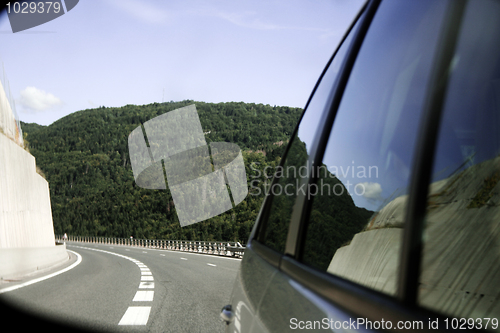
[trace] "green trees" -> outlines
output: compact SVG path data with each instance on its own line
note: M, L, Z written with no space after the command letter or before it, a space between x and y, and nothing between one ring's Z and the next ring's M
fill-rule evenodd
M264 190L260 190L260 195L250 195L234 209L205 221L184 228L180 228L170 190L147 190L136 186L129 160L128 143L128 134L142 123L159 115L193 103L196 105L207 143L224 141L238 144L242 150L248 177L254 172L249 166L254 162L259 164L259 168L277 164L286 145L275 144L289 139L303 109L236 102L218 104L188 101L180 102L156 103L142 106L128 105L118 108L99 108L75 112L47 126L23 123L22 127L27 136L30 152L35 156L37 165L43 171L49 183L55 234L67 233L85 236L96 236L194 240L217 240L246 242L264 195Z

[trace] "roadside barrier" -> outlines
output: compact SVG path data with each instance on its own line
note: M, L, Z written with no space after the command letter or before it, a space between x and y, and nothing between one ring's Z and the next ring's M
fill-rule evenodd
M61 242L67 241L74 242L94 243L96 244L119 245L146 248L170 250L175 251L198 253L203 254L235 257L242 258L244 253L245 247L238 242L220 242L198 241L163 240L126 238L97 237L89 236L80 236L68 235L66 241L63 237L63 235L55 235L56 241Z

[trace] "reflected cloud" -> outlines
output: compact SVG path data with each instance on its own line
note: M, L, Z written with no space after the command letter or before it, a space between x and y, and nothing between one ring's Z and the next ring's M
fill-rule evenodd
M380 184L375 182L364 182L356 184L357 189L356 194L360 193L360 195L368 199L377 200L382 198L381 196L382 192L382 188Z

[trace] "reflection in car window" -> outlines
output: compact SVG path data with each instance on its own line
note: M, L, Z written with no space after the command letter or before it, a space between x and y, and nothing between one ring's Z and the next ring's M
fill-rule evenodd
M303 262L323 271L337 275L388 294L396 294L396 277L406 202L406 196L416 139L417 129L426 91L425 84L429 77L444 8L442 2L428 1L409 2L385 1L379 7L358 55L343 96L326 149L321 166L314 169L317 173L317 189L311 188L311 194L316 194L311 208L302 258Z
M500 3L492 1L468 2L452 65L452 73L449 81L438 138L432 182L429 187L427 213L424 234L422 268L419 284L419 304L451 316L463 318L500 318L500 312L500 182L500 134L497 130L500 126L500 41Z
M274 196L265 232L265 236L263 241L266 245L279 252L284 252L290 219L297 194L302 178L307 177L306 164L309 158L312 143L320 122L322 113L324 112L327 105L332 88L352 38L353 33L356 29L356 25L342 44L321 80L306 110L298 128L297 134L292 138L283 168L279 168L274 176L279 178L278 182L271 187L269 193Z

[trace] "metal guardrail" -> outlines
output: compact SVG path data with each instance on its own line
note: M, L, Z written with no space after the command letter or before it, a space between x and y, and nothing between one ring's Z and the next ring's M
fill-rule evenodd
M211 255L228 256L233 257L242 258L244 253L245 247L238 242L220 242L198 241L163 240L126 238L97 237L89 236L78 236L68 235L66 240L62 235L55 235L55 240L59 242L69 241L74 242L80 242L113 245L121 245L135 247L170 250L176 251L197 253Z

